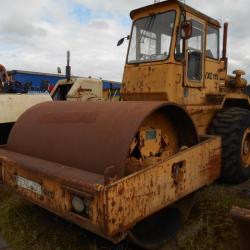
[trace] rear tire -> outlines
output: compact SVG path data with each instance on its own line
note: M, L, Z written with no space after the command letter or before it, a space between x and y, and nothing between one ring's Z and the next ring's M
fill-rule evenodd
M161 248L164 246L166 247L175 243L176 235L179 230L184 224L188 218L195 201L196 197L196 193L191 193L185 197L155 214L148 217L136 225L130 230L128 238L133 244L142 249L151 250L156 250Z
M210 133L214 135L220 135L222 138L222 167L221 180L224 182L236 184L240 183L250 178L250 111L246 109L240 108L230 108L217 113L213 121L210 129Z

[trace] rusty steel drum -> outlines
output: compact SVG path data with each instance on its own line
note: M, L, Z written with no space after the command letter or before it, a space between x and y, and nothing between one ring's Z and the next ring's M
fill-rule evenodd
M160 110L162 116L166 115L171 120L178 136L178 144L187 145L193 145L197 143L197 136L195 128L192 122L184 110L173 104L168 104L161 102L56 102L51 103L45 103L34 106L22 115L13 128L9 137L6 149L10 151L57 163L98 174L103 175L106 169L111 166L115 166L120 177L124 176L124 167L130 145L141 124L151 115ZM188 135L182 136L187 128L189 132Z

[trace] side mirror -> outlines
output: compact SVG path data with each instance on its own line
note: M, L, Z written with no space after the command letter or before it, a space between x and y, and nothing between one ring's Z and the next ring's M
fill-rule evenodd
M181 25L181 38L184 39L188 39L192 37L192 21L190 20L186 20L188 21L184 21Z
M129 34L128 36L122 38L118 41L117 46L119 46L123 44L125 39L129 40L130 38Z
M57 67L57 73L60 74L62 73L62 71L60 67Z

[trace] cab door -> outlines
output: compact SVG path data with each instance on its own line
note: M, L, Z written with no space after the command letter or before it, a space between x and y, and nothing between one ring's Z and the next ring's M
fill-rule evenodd
M204 67L205 57L204 53L205 43L205 22L202 20L188 13L186 15L186 19L192 21L192 34L191 38L187 39L185 43L185 59L186 63L185 70L185 78L184 76L185 81L184 84L185 86L194 87L200 88L204 86Z

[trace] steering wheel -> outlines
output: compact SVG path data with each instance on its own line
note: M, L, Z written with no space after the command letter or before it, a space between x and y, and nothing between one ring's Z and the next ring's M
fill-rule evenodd
M167 57L167 53L163 53L161 54L152 54L150 57L151 60L162 60Z

